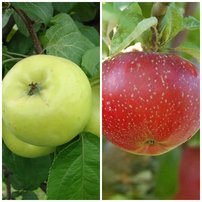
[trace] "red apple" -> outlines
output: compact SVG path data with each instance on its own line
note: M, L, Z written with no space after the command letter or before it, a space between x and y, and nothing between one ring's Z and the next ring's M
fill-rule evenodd
M176 195L175 198L175 199L182 200L199 200L200 198L200 149L198 148L185 148L183 151L181 160L180 164L179 173L179 190Z
M166 152L183 143L194 135L199 128L199 111L200 95L199 74L197 68L191 63L175 55L155 53L133 52L121 53L114 57L103 62L103 90L102 94L103 98L102 106L103 114L103 132L107 139L116 145L125 150L132 153L146 155L158 155Z

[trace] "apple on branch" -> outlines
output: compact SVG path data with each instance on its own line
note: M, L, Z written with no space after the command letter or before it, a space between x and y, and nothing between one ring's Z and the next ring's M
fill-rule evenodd
M195 66L190 62L175 55L170 54L138 52L121 53L103 62L102 91L102 110L103 132L107 139L119 147L127 151L135 154L150 155L158 155L166 152L176 147L191 138L199 130L199 112L200 98L199 89L200 87L199 72Z
M46 55L35 55L22 60L15 65L7 74L3 80L2 95L3 120L7 129L19 139L30 144L41 146L55 146L63 144L69 141L79 133L82 132L88 121L90 116L92 104L92 95L90 83L84 72L74 63L66 59L54 56Z

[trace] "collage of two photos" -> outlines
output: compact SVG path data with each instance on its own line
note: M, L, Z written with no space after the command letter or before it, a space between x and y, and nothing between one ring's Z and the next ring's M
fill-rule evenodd
M2 2L2 141L2 200L200 200L200 38L200 2L106 2L98 1L96 2Z

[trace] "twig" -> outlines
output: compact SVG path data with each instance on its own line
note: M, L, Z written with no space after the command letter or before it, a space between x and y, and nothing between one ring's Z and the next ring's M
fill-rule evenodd
M37 54L41 54L42 52L42 48L40 42L36 33L33 27L33 23L30 18L26 15L24 11L21 10L14 7L13 7L16 12L21 18L22 20L25 24L31 36L34 47Z
M157 26L153 26L152 28L151 26L152 36L152 49L153 51L157 51L159 47L158 40L158 31L156 27Z
M157 51L159 47L158 36L159 35L158 31L158 27L162 18L165 14L167 10L167 8L169 4L168 2L156 2L158 3L154 3L152 8L151 15L156 17L158 20L158 25L156 26L151 27L152 35L152 49L153 51Z

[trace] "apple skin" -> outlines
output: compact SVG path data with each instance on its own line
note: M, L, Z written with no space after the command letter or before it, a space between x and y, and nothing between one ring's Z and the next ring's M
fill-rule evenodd
M44 156L49 154L55 151L55 147L45 147L32 145L22 141L15 136L6 128L4 122L2 125L2 134L5 145L10 149L13 153L22 157L29 158L34 158Z
M200 148L191 148L187 147L183 149L182 155L179 171L179 189L175 197L175 199L180 200L199 200L200 198Z
M193 64L175 55L155 53L135 52L119 53L114 57L103 62L102 85L102 122L103 132L107 139L119 147L131 153L143 155L160 155L174 148L183 143L193 136L199 128L199 105L200 101L199 84L200 82L198 70Z
M100 136L100 85L96 85L92 87L92 109L90 118L87 125L84 130L84 131L89 132L98 136Z
M79 133L82 132L89 119L92 105L92 96L91 87L87 77L81 69L74 63L66 59L54 56L46 55L35 55L22 60L15 65L7 74L3 80L2 92L3 118L5 124L9 131L23 141L38 146L55 146L63 144L69 141ZM32 86L31 85L37 83L37 88Z

